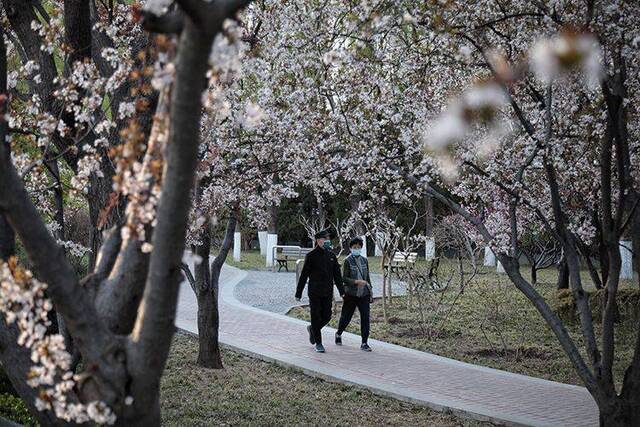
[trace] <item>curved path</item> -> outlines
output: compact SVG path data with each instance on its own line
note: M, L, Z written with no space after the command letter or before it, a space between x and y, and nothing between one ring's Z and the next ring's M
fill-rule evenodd
M377 393L420 404L439 410L446 410L466 417L510 425L556 426L596 426L598 422L597 407L585 388L525 376L469 364L370 339L374 352L365 354L359 350L359 336L347 333L343 334L343 347L333 345L333 330L326 327L324 335L327 353L318 355L309 344L306 329L306 322L246 305L237 300L234 294L235 286L247 277L248 272L224 265L220 282L220 341L231 348L259 358L302 370L306 373L333 381L354 384L365 387ZM197 334L197 307L195 296L187 283L183 283L175 326Z
M295 273L283 272L276 273L268 271L256 270L248 270L246 276L234 288L234 295L241 303L264 310L276 313L285 314L294 306L307 305L308 301L305 291L301 302L296 302L294 297L295 289ZM371 273L375 298L381 296L382 282L382 275ZM395 279L392 283L392 295L406 295L406 287L399 281ZM334 286L334 295L337 301L341 300Z

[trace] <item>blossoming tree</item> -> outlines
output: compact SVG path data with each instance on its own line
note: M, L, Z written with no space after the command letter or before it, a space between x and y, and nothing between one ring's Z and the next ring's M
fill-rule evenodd
M633 23L640 15L639 7L628 2L594 3L564 2L562 8L551 2L476 2L472 8L465 2L449 3L442 7L412 2L309 2L282 6L275 14L275 2L262 2L262 25L268 26L262 56L267 72L255 74L260 87L267 88L257 102L265 109L267 121L273 117L277 139L301 146L338 170L347 188L387 200L425 193L466 219L492 249L513 283L541 313L599 406L604 425L621 425L637 422L640 348L635 352L619 391L613 378L615 317L621 266L620 240L628 236L638 247L638 167L638 138L636 102L638 94L638 29ZM527 226L549 233L562 248L570 276L569 284L578 308L584 345L583 352L532 284L520 274L518 253ZM604 313L598 334L580 273L581 261L586 264L595 287L602 287ZM282 35L281 44L268 38L275 34ZM460 93L448 107L448 98Z
M49 231L27 192L10 153L13 148L8 133L21 131L24 123L6 121L13 112L6 86L6 53L2 50L2 117L0 153L0 212L27 252L38 280L15 261L10 248L3 253L0 299L2 308L0 357L13 368L8 374L18 390L44 424L83 423L89 421L127 425L159 424L158 389L173 333L178 290L182 277L180 269L197 160L200 117L212 42L222 29L224 21L246 5L247 1L224 1L209 3L198 0L183 0L176 7L160 2L150 2L146 10L135 9L134 19L139 19L154 31L175 35L177 42L156 38L159 53L175 57L170 64L159 61L160 97L147 144L131 133L140 132L140 128L129 125L122 151L116 155L116 177L126 178L116 183L128 187L123 193L128 199L125 224L116 225L99 249L94 269L81 282L70 265L61 247ZM69 66L82 68L83 58L73 56L87 50L93 35L89 17L91 12L87 2L66 1L60 17L65 29L49 36L66 35L68 41L81 34L81 43L64 45L73 54ZM83 360L83 372L74 374L69 354L60 335L46 335L46 313L53 305L63 320ZM13 30L39 34L40 26L26 27L17 5L7 2L7 16L17 18ZM45 144L50 137L63 155L74 152L58 140L70 124L60 125L56 119L56 132L44 135ZM51 52L37 44L27 46L34 51L41 68L51 61ZM168 68L175 70L175 82L160 78ZM81 130L77 114L72 129ZM80 97L70 94L69 104ZM106 289L117 290L110 298ZM125 117L133 112L123 107ZM141 247L131 244L134 240L142 243ZM152 235L142 234L153 227ZM154 213L152 222L145 214ZM44 288L51 299L44 298ZM98 55L103 48L97 43ZM31 6L21 8L32 12ZM140 254L149 253L148 260ZM42 95L52 96L53 90Z

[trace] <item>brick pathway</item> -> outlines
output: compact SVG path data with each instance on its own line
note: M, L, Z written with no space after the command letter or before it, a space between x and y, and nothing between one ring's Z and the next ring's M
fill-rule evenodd
M244 305L234 297L233 289L247 274L243 271L226 265L221 276L220 308L221 312L221 342L237 350L262 359L297 368L309 374L333 381L360 385L378 393L425 405L434 409L450 411L468 417L511 425L559 426L594 426L598 424L597 408L586 389L469 364L373 340L369 341L374 351L368 354L359 350L359 337L347 333L343 334L343 347L333 345L333 329L325 328L323 336L327 354L317 354L309 344L306 329L306 322ZM179 328L197 333L195 297L188 284L183 284L176 323Z

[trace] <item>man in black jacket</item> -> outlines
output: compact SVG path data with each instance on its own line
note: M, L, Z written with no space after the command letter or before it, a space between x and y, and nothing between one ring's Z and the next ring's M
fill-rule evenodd
M325 352L322 342L321 329L329 323L331 317L333 298L333 283L337 288L340 295L344 297L344 291L341 273L337 258L333 252L328 232L324 230L315 234L316 247L306 255L302 271L297 286L295 297L299 301L308 279L309 281L308 292L311 317L311 325L307 327L311 344L315 344L315 351L321 353Z

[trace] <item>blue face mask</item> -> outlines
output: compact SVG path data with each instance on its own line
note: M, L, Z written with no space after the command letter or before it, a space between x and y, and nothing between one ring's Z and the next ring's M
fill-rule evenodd
M327 250L333 249L332 248L332 244L330 240L325 240L323 244L323 248Z
M360 256L362 250L358 248L351 248L351 254L354 256Z

